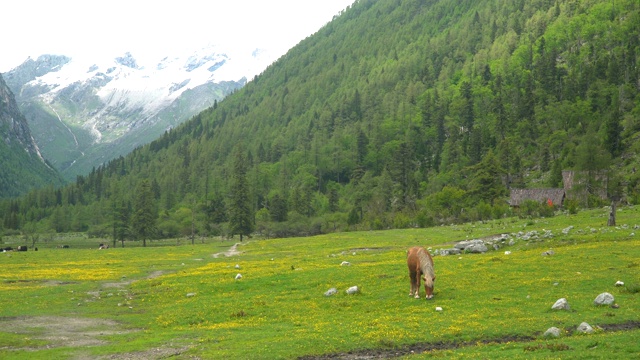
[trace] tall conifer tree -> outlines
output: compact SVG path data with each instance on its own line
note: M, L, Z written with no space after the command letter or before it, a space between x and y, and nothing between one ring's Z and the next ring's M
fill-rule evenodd
M151 238L155 232L156 226L156 214L154 197L149 180L142 180L137 189L137 196L135 200L135 206L131 224L133 235L136 239L143 241L143 246L146 247L146 240Z
M244 153L241 148L237 148L234 155L233 168L233 172L231 182L231 199L229 209L229 226L231 235L239 234L242 242L244 234L248 236L253 232L254 226L247 178L246 159Z

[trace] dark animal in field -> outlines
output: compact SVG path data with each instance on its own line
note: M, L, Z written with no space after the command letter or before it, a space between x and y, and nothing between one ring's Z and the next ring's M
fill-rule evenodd
M433 298L433 294L435 275L433 261L428 251L421 247L412 247L407 252L407 263L409 271L409 275L411 284L410 292L409 296L415 296L415 298L419 298L420 279L424 280L424 284L426 295L426 299L430 299Z
M99 246L100 251L101 250L104 249L108 249L109 247L109 245L107 244L102 244L102 242Z
M13 251L13 248L11 247L6 247L2 249L2 253L3 252Z
M21 245L17 247L17 251L27 251L27 246Z

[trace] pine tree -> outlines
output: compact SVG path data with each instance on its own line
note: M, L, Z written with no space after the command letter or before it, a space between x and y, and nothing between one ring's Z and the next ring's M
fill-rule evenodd
M233 170L231 182L230 204L229 209L229 227L231 235L240 235L240 241L242 241L244 235L248 236L253 232L254 226L250 200L248 183L246 175L246 162L245 155L238 146L234 155Z
M137 193L131 227L134 239L143 240L143 246L146 247L146 240L151 238L155 234L156 228L156 211L154 198L150 182L145 179L138 186Z
M271 220L275 222L282 222L287 221L288 209L286 200L277 193L271 197L269 209Z
M604 140L606 149L608 150L612 157L616 157L621 154L622 148L622 140L621 135L623 128L621 122L622 115L619 109L619 103L617 97L612 103L612 109L606 121L605 126L605 131L606 131Z
M506 188L503 183L502 179L506 172L500 165L498 160L491 150L482 160L482 161L470 168L471 173L471 178L469 186L469 192L477 200L484 201L493 205L494 201L506 195Z

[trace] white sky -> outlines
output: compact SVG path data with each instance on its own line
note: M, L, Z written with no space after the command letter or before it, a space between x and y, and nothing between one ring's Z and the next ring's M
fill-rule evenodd
M352 4L353 0L128 0L13 0L0 3L0 63L0 73L6 72L19 65L30 56L34 59L43 54L56 54L74 57L95 57L103 53L109 56L119 56L129 50L135 58L161 55L181 48L194 49L210 44L220 44L223 49L234 46L255 48L259 46L282 54L306 37L314 33L342 10Z

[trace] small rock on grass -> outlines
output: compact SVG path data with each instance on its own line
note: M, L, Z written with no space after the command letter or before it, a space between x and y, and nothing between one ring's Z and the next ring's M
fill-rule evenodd
M594 305L609 305L613 304L615 300L612 294L605 292L597 296L594 301Z
M567 298L561 298L556 301L552 307L553 310L570 310L570 307L568 301L565 299Z
M337 293L337 289L335 288L331 288L323 294L325 295L323 296L331 296Z
M358 286L352 286L346 290L346 293L350 295L355 294L360 292L360 290Z
M583 322L578 326L577 331L583 333L593 333L594 331L594 330L588 323L584 322Z
M543 336L546 337L559 337L560 335L560 329L556 327L552 327L548 329L547 330Z

